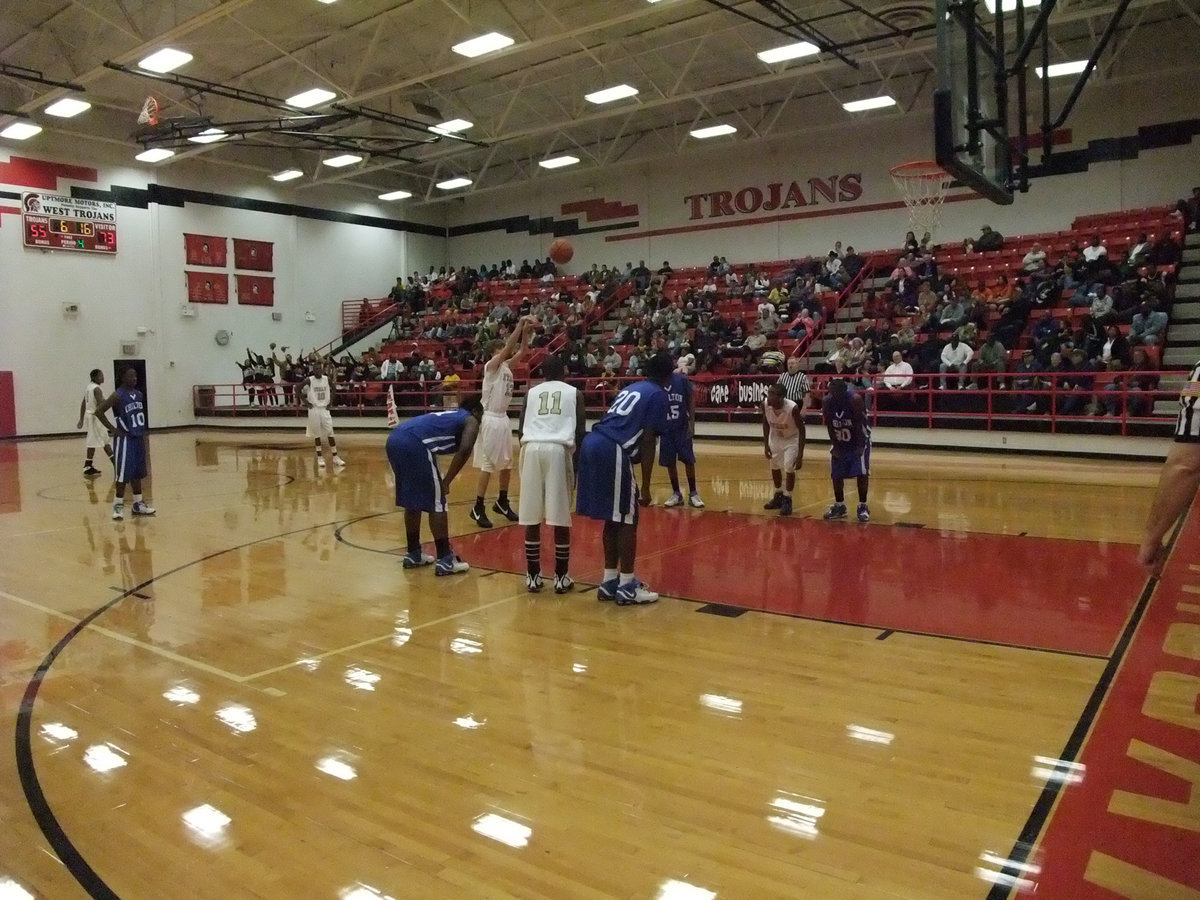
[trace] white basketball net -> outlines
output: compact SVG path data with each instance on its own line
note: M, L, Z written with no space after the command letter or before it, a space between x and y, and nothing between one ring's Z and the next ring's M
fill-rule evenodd
M893 167L890 171L894 182L908 208L911 231L920 236L927 232L935 236L941 221L943 205L947 191L954 178L932 162L916 162Z

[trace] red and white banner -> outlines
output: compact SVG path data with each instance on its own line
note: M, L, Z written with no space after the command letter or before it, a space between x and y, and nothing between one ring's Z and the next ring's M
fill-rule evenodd
M185 271L187 284L188 302L195 303L227 304L229 300L228 287L228 277L225 273Z
M184 233L185 245L185 264L193 266L225 267L227 260L227 245L225 237Z
M271 242L234 238L234 267L240 269L273 272L273 246Z
M389 384L387 398L387 423L389 427L394 427L399 424L398 414L394 395L393 386Z
M236 275L238 298L238 305L244 305L273 306L273 278L269 277L243 275Z

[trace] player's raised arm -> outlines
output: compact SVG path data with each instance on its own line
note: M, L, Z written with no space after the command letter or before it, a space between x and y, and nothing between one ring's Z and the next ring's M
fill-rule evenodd
M484 370L493 370L501 363L510 360L517 354L520 343L528 326L527 317L522 317L511 330L502 347L493 354L492 358L486 361Z
M537 321L533 316L527 316L522 318L517 327L523 326L523 333L521 339L514 352L510 361L514 363L518 362L528 351L531 345L534 334Z

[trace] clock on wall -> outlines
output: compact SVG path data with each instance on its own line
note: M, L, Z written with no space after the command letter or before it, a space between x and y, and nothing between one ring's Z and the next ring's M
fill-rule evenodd
M231 336L229 331L222 329L215 332L214 339L219 346L225 346L229 343Z

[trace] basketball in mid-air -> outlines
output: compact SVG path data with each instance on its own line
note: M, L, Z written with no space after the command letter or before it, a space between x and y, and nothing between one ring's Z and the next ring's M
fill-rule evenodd
M572 259L574 252L572 244L564 238L557 238L551 244L549 250L549 256L555 263L564 264L568 262Z

